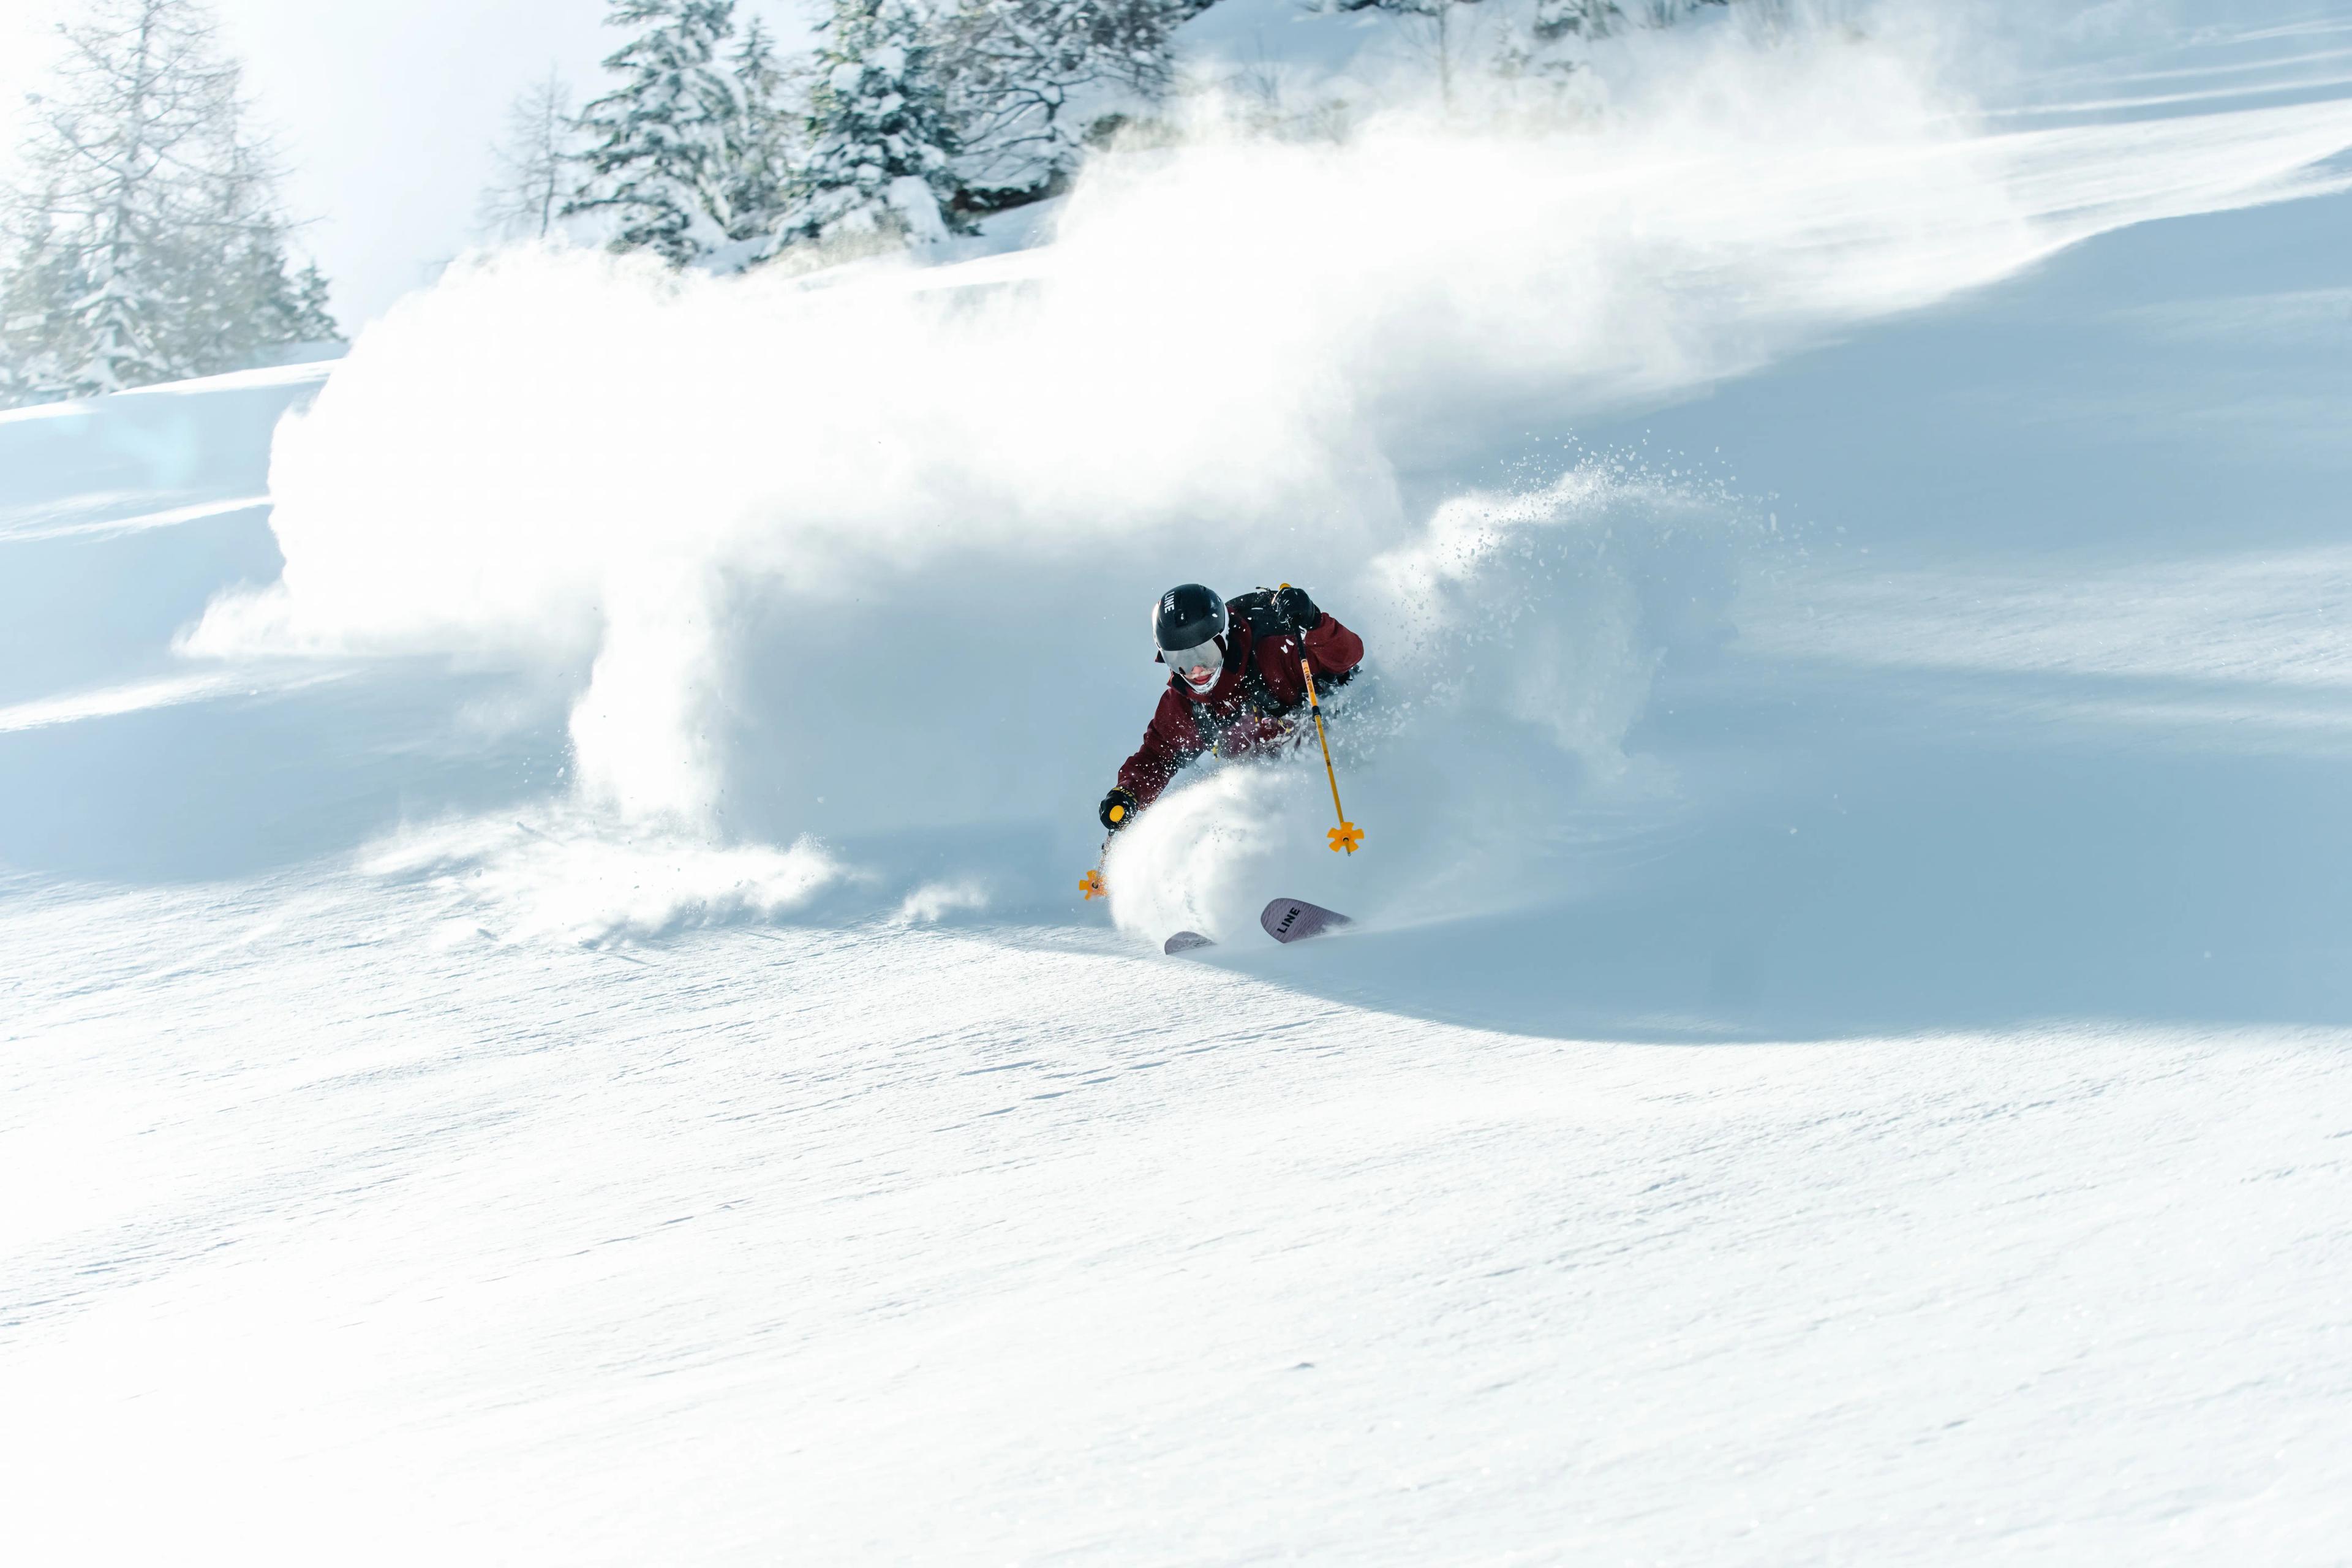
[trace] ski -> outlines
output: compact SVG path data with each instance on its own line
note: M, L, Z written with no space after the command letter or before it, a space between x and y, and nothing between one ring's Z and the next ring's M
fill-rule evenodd
M1315 937L1353 923L1350 918L1303 900L1277 898L1267 904L1261 913L1261 925L1270 937L1286 944Z
M1213 940L1201 933L1188 930L1180 931L1168 938L1163 945L1163 954L1174 955L1210 946L1215 945Z

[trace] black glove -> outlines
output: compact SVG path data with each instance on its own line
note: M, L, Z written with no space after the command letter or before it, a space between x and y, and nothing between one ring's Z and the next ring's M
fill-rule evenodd
M1139 808L1137 797L1125 788L1114 786L1104 797L1098 811L1100 821L1107 829L1115 832L1127 826Z
M1295 586L1284 585L1275 594L1274 605L1277 615L1286 624L1301 632L1310 631L1320 626L1324 616L1305 590Z

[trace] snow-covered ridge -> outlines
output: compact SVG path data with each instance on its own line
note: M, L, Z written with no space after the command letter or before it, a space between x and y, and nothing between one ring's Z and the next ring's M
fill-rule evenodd
M115 397L182 397L218 392L253 389L309 387L322 384L335 366L332 357L281 365L272 365L182 381L155 384L111 395ZM69 399L0 410L0 423L29 423L34 421L88 417L91 405L89 400Z

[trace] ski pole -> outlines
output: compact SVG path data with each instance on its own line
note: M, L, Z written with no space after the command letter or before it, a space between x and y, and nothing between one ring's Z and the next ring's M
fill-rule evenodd
M1080 884L1084 901L1090 901L1098 897L1107 897L1108 891L1104 878L1104 867L1110 840L1107 836L1097 866L1083 876Z
M1365 837L1363 831L1346 818L1339 792L1311 667L1307 658L1302 653L1301 667L1331 790L1339 826L1326 834L1333 852L1345 852L1351 856Z

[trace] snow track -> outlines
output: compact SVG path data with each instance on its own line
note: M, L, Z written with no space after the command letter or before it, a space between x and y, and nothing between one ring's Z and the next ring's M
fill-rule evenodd
M12 1206L5 1344L12 1540L114 1561L234 1537L245 1557L559 1562L1131 1559L1213 1563L1267 1553L1361 1562L1494 1561L1543 1553L1668 1560L1972 1559L1998 1550L2035 1559L2326 1561L2348 1521L2339 1311L2348 1152L2342 1039L2294 1031L2063 1030L1667 1050L1460 1030L1048 931L734 931L624 955L435 941L430 910L352 887L16 904L0 938L48 982L14 984L5 1083ZM299 1035L252 1028L257 1010L304 1020Z
M1210 178L1249 149L1212 148L1166 191L1080 191L1062 248L955 275L855 276L767 294L521 257L404 305L348 361L0 417L0 1554L27 1562L1028 1563L2339 1563L2352 1529L2352 819L2345 811L2351 214L2337 5L2225 28L2034 77L1985 135L1885 38L1734 63L1712 108L1643 98L1538 200L1420 237L1345 207L1336 229L1282 199L1286 178L1382 174L1291 147L1265 183ZM1373 652L1334 718L1341 780L1366 852L1331 857L1320 763L1190 775L1111 855L1117 923L1076 899L1096 798L1156 694L1141 606L1166 580L1291 576L1297 560ZM1543 288L1433 309L1467 243L1592 287L1539 321ZM1253 921L1276 891L1363 917L1328 940L1276 949ZM1729 102L1758 127L1726 158L1658 162ZM937 354L921 398L896 400L878 351ZM679 368L728 370L682 399L614 400ZM1181 924L1223 939L1179 962L1156 948Z

